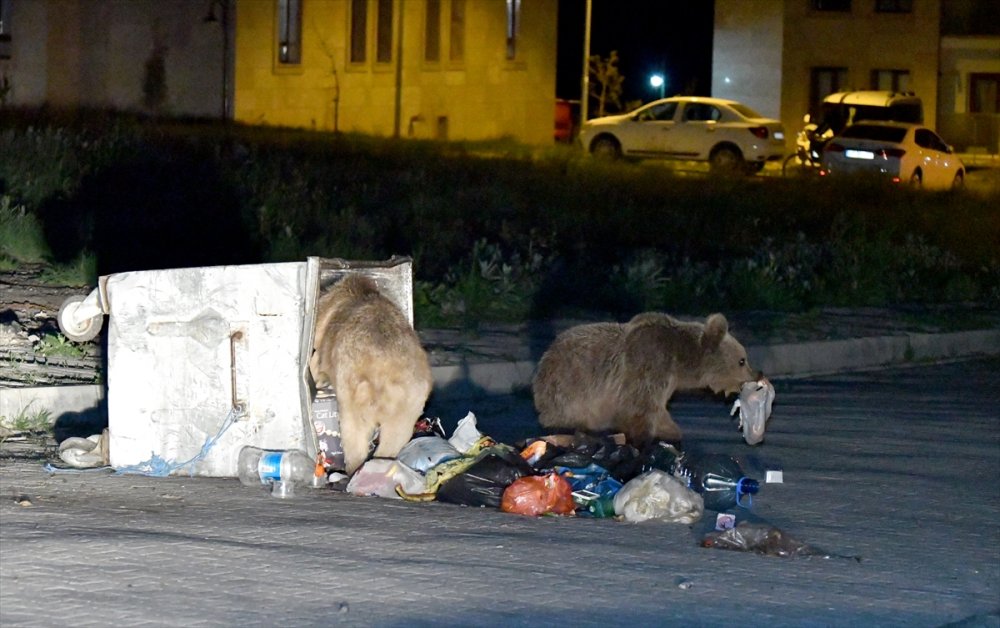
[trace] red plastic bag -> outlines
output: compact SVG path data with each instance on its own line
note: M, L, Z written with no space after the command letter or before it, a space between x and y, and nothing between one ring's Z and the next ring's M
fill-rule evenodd
M531 516L546 514L571 515L575 512L576 505L572 496L572 489L568 481L560 475L553 473L548 475L538 476L528 476L517 479L505 489L501 502L501 511Z

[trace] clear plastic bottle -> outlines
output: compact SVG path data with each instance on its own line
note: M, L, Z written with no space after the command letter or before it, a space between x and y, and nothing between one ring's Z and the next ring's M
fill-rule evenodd
M271 485L272 495L279 497L288 497L294 495L294 485L311 486L316 485L317 464L302 450L268 450L246 445L240 452L238 460L238 472L241 483L247 486Z
M689 487L703 497L705 509L721 512L737 506L748 508L752 505L752 495L759 492L759 482L755 479L746 477L739 463L730 456L719 454L710 454L689 459L686 456L682 462L683 474L689 477Z

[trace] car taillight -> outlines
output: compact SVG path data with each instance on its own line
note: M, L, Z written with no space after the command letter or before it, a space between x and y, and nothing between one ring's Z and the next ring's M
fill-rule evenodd
M900 158L904 156L906 151L901 148L885 148L877 152L877 155L884 158Z
M752 134L761 139L767 139L769 135L768 127L760 126L755 127L751 127L748 129Z
M824 149L823 148L824 152L842 152L845 150L844 146L834 142L830 142Z

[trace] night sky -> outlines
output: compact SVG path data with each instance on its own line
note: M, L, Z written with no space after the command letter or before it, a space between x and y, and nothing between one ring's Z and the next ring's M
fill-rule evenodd
M649 102L660 95L649 84L649 75L664 72L668 78L665 95L688 93L696 95L709 95L711 88L711 62L714 4L711 0L592 0L591 39L590 54L607 58L612 50L618 50L620 70L624 77L623 103L634 99ZM584 20L586 0L559 0L557 97L576 100L580 97L583 55Z

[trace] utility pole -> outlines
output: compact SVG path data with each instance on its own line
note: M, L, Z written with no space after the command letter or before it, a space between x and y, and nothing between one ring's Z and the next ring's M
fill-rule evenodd
M589 67L590 45L591 22L592 0L586 0L584 43L583 68L582 75L582 91L580 105L580 126L588 119L589 81Z

